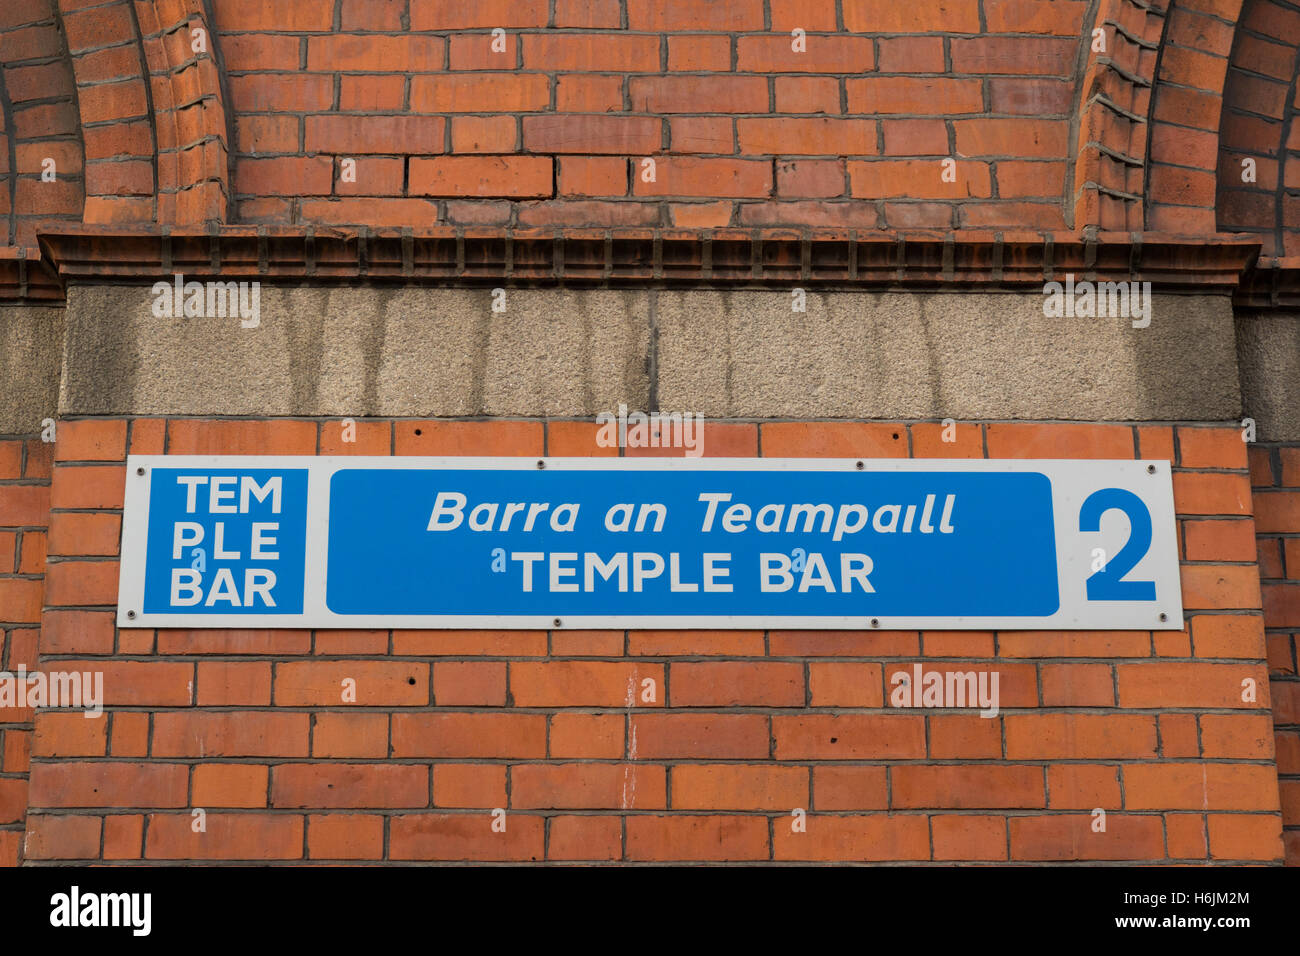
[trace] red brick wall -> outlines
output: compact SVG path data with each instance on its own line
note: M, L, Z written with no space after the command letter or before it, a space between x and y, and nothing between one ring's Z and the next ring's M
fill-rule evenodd
M832 632L115 630L117 552L125 453L595 455L595 424L563 421L370 421L359 424L356 444L342 444L337 421L65 421L57 446L41 658L49 668L103 669L108 711L101 721L53 711L36 716L26 854L31 860L910 860L1096 860L1273 861L1283 854L1250 484L1244 447L1235 428L1003 423L961 425L956 444L943 444L935 423L727 423L710 426L705 451L778 456L1172 458L1175 462L1187 628L1182 632ZM1001 672L1002 715L886 709L887 675L918 661ZM339 704L339 681L357 679L358 703ZM628 691L647 677L659 687L653 704ZM807 833L791 832L794 808L808 811ZM1261 686L1257 702L1240 699L1247 677ZM1107 810L1106 832L1093 833L1091 810ZM206 833L191 831L194 807L206 810ZM504 834L491 829L494 808L507 810Z
M0 438L0 634L0 671L13 674L21 666L34 671L37 665L47 541L52 447L36 438ZM32 731L32 709L0 708L0 866L13 866L19 861L29 792L27 783Z
M392 226L430 224L748 226L892 228L1064 228L1071 114L1088 4L1077 0L1027 4L1020 0L950 0L942 4L870 0L521 0L341 0L341 4L225 0L214 7L236 125L233 187L239 220ZM342 158L357 159L355 184L340 181ZM505 52L492 52L493 28L506 30ZM643 182L641 160L656 160L655 182ZM941 160L958 159L953 182L943 181ZM794 52L794 29L805 31L806 52ZM1109 26L1112 44L1125 41Z
M1254 485L1259 567L1261 573L1276 744L1287 859L1293 865L1300 864L1300 680L1297 676L1297 638L1300 634L1300 445L1259 445L1251 448L1251 472Z

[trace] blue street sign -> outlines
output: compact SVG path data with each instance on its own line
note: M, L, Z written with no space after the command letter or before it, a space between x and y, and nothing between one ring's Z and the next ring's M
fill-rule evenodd
M1172 493L1168 462L711 459L258 458L149 456L131 458L125 512L119 620L122 626L835 628L1177 628L1183 626Z

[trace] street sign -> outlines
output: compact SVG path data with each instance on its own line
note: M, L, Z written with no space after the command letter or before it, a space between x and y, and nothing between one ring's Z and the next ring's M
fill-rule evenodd
M1183 626L1170 466L1167 461L608 458L498 458L130 456L127 474L118 616L122 627L898 629L1179 629Z

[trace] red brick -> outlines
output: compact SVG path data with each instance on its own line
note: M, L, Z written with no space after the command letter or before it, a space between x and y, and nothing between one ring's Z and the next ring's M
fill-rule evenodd
M1043 705L1049 707L1114 707L1113 673L1109 664L1073 664L1044 665L1041 673Z
M333 104L333 80L329 75L304 73L274 74L259 73L250 75L230 77L231 103L239 113L283 110L288 111L313 111L328 110ZM293 56L293 65L297 64L296 49Z
M268 767L261 765L228 763L224 764L206 764L194 766L192 782L192 798L194 806L206 808L264 808L267 804Z
M63 712L40 711L36 716L34 733L32 739L32 752L38 756L104 756L107 751L107 720L102 714L98 716L88 716L88 712L78 711Z
M401 814L391 819L389 857L394 860L503 861L534 861L542 859L544 854L544 817L510 813L504 817L506 828L503 833L493 829L494 817L490 814L428 814Z
M880 160L848 163L851 194L857 198L877 199L900 197L960 199L991 196L991 178L988 164L972 161L958 162L946 168L943 161L931 160ZM954 178L951 182L944 180L950 168Z
M437 662L433 666L434 702L440 706L502 706L506 704L507 688L506 664L497 662Z
M672 72L728 72L731 67L731 38L725 35L696 35L668 36L668 69ZM657 67L658 56L656 51L655 63Z
M1207 815L1207 823L1211 858L1218 860L1275 860L1282 858L1281 829L1280 816L1269 814L1215 814Z
M323 422L320 431L320 454L325 455L386 455L390 453L392 438L392 422L352 420L350 426L347 419L336 422ZM346 437L352 437L354 441L346 441Z
M436 807L490 809L507 806L506 770L504 766L485 764L461 764L437 763L433 771L433 803Z
M982 82L977 79L942 77L920 77L872 76L850 78L846 83L848 109L849 113L880 114L958 115L984 112Z
M1251 521L1231 520L1210 521L1184 521L1184 534L1186 558L1193 561L1250 561L1257 557L1254 525Z
M422 765L321 763L317 764L287 764L276 766L271 774L271 806L286 808L342 808L359 807L411 808L428 806L430 798L428 769Z
M762 30L764 25L763 0L729 0L724 10L710 0L627 0L628 25L632 30L658 32L712 31L717 32Z
M847 810L882 810L888 808L889 800L885 766L851 766L817 765L813 767L814 797L816 809L820 811Z
M559 861L610 861L620 859L622 854L622 830L619 818L592 816L555 816L550 818L550 830L547 848L548 859Z
M480 0L468 5L458 0L411 0L410 21L412 31L442 31L467 29L520 28L537 28L547 26L548 12L548 0Z
M476 73L469 75L436 74L412 77L411 86L411 109L416 112L522 112L546 109L550 98L548 77L539 73ZM440 121L421 119L421 122L434 122L440 125Z
M552 160L548 157L506 156L447 156L427 159L415 158L410 159L410 192L415 195L442 196L499 196L519 198L549 196L553 190Z
M775 79L775 110L779 113L814 113L837 114L841 112L838 80L831 77L782 76Z
M621 758L625 751L625 718L620 714L590 714L558 713L550 717L550 756L562 758Z
M878 151L875 120L827 117L821 118L758 117L737 119L737 128L741 152L749 155L830 156L876 155ZM767 112L767 107L763 106L756 111Z
M48 514L51 504L52 493L50 488L30 485L0 485L0 527L45 527L48 520Z
M526 34L522 35L523 49L523 65L525 69L542 71L635 72L657 72L660 67L660 37L651 35L615 34L592 33L588 34Z
M511 456L515 455L542 456L544 448L543 426L540 422L497 420L489 422L432 421L408 421L396 425L396 455L494 455Z
M860 816L809 816L806 821L806 832L793 832L788 817L774 824L774 859L782 861L842 861L925 860L930 858L928 822L926 816L914 814L872 814Z
M119 566L117 561L65 561L47 566L45 578L45 603L49 606L115 605L117 599Z
M1162 809L1273 810L1278 806L1275 772L1270 767L1250 764L1192 763L1170 764L1130 764L1123 767L1125 808L1131 810Z
M129 807L139 805L141 794L147 794L150 805L158 807L182 807L187 805L189 769L184 764L67 761L58 763L35 763L31 771L30 807Z
M1262 534L1273 533L1293 533L1300 528L1300 491L1262 491L1254 497L1256 519L1255 523L1257 531Z
M308 815L307 820L307 834L308 856L314 860L324 859L345 860L377 860L383 857L383 843L384 821L383 816L343 813Z
M59 461L121 461L125 460L127 422L123 420L79 420L62 422L58 425L55 458Z
M556 0L554 20L554 25L559 28L572 27L580 28L619 29L621 25L621 6L619 0Z
M475 153L484 154L513 152L519 146L516 119L512 116L457 116L452 118L452 151L456 153Z
M942 766L902 765L893 768L891 775L892 807L897 808L920 808L935 807L959 809L997 808L1042 808L1046 805L1042 768L1031 766Z
M511 771L511 807L523 809L664 809L666 805L666 771L663 766L640 764L549 763L544 765L528 764L513 767Z
M768 707L796 707L804 705L805 695L802 665L795 663L757 662L706 662L702 663L679 663L671 665L672 701L673 707L726 707L745 706Z
M803 422L763 423L762 438L764 455L768 457L830 457L853 458L907 457L907 436L904 426L871 423Z
M1007 759L1108 759L1154 757L1156 742L1155 722L1151 716L1135 714L1016 714L1004 716Z
M1175 473L1173 479L1175 509L1180 514L1210 515L1229 514L1251 514L1251 491L1249 479L1244 475ZM1256 520L1256 531L1263 533L1269 531Z
M1092 815L1063 815L1010 818L1011 859L1032 861L1101 860L1158 860L1164 857L1163 827L1161 818L1156 816L1138 816L1107 813L1105 831L1094 832Z
M883 704L882 666L877 663L860 663L836 662L832 663L812 663L808 665L810 704L815 707L837 706L880 708ZM677 699L677 680L674 676L674 705L681 703ZM674 665L674 675L679 665Z
M144 816L139 814L114 814L104 818L103 855L104 860L139 860L142 853Z
M883 73L945 73L944 37L907 37L882 37L877 42L879 53L878 70Z
M629 744L629 755L640 759L691 758L706 759L711 758L726 759L767 758L769 754L768 718L758 714L663 714L637 713L631 720L630 735L636 746L635 752Z
M364 712L348 713L321 712L316 714L312 735L312 755L318 757L367 758L383 758L388 756L388 715Z
M659 150L662 140L662 122L658 118L633 116L571 115L525 116L522 121L524 148L533 152L566 154L570 153L585 154L646 155Z
M1078 44L1076 38L1030 37L985 37L955 38L950 41L953 72L961 74L1035 74L1067 77L1071 75Z
M820 73L856 73L874 69L874 53L872 41L866 37L843 36L804 36L804 49L796 51L790 34L773 36L761 35L742 36L737 39L737 70L742 72L763 73L797 72ZM851 112L871 112L866 110L851 108Z
M440 117L412 116L367 116L335 114L305 117L305 147L308 152L341 155L380 153L436 154L443 151L445 120ZM413 92L411 109L418 110Z
M48 665L51 670L103 673L103 705L112 707L121 706L189 707L193 701L194 666L191 662L102 660L64 660Z
M769 858L767 820L761 817L691 816L638 816L626 818L627 859L635 861L741 861L765 860Z
M400 75L380 76L346 76L341 77L340 90L340 109L344 111L360 111L369 112L398 111L404 108L406 78Z
M1048 805L1051 809L1072 809L1089 810L1099 807L1110 810L1120 806L1121 794L1118 767L1088 764L1054 764L1047 767L1049 800Z
M1133 431L1127 426L1109 425L1017 424L991 424L986 426L989 458L1029 458L1130 459L1134 457Z
M1182 567L1182 601L1184 609L1191 610L1210 609L1253 609L1259 604L1259 582L1258 568L1253 565L1248 566L1232 565L1202 565Z
M175 455L311 455L316 453L317 423L310 421L276 420L209 420L186 419L168 421L168 452Z
M541 714L479 714L463 713L411 714L397 713L392 716L391 743L392 757L487 758L539 758L546 755L546 716Z
M567 706L644 707L662 706L664 697L664 675L662 665L634 662L551 661L539 662L520 661L511 664L510 685L514 706L530 707ZM653 688L654 700L643 700L643 694Z
M427 664L410 662L339 661L283 662L276 665L274 699L277 706L316 706L337 707L346 705L369 706L417 706L427 704L429 699L429 669ZM344 700L345 691L356 700ZM344 681L354 682L345 686Z
M998 861L1007 859L1007 821L1004 817L961 815L938 815L931 818L933 850L933 859L937 861L975 861L979 860Z
M444 67L442 43L431 37L408 34L392 36L354 35L335 34L308 39L307 69L313 71L387 71L426 73L440 70Z
M559 113L595 113L615 111L622 109L624 76L591 76L580 74L563 74L556 79L556 106Z
M772 720L776 759L780 760L801 759L873 759L923 757L925 753L924 717L911 715L807 714L774 716Z
M647 182L642 177L642 164L637 164L633 170L632 193L639 196L735 196L740 199L749 196L766 196L772 194L772 164L759 160L701 159L691 156L665 156L655 161L655 177L653 182Z
M1200 814L1165 814L1166 836L1170 859L1205 859L1207 854L1206 845L1206 827L1204 817Z
M15 623L38 623L41 618L43 583L39 580L0 579L0 620Z
M301 858L303 850L304 819L301 815L241 813L236 814L206 813L205 830L197 833L192 830L193 819L190 813L149 814L146 842L145 858L163 860L292 860Z
M925 32L980 33L981 29L978 0L941 0L928 4L899 4L886 0L843 0L844 25L848 30L865 33L921 33Z
M929 725L929 757L933 759L968 759L1000 758L1002 754L1002 734L1000 719L964 714L944 715L936 714L928 717Z
M221 756L287 757L304 757L308 755L309 715L305 713L258 711L191 712L160 712L155 714L152 753L154 757Z
M32 814L27 820L26 833L23 849L24 857L29 860L69 860L80 859L93 860L99 858L102 819L93 816Z

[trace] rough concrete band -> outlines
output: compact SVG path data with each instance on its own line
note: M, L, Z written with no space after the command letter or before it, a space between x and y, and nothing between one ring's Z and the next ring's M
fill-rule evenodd
M5 431L28 431L51 413L50 384L61 380L57 410L63 415L590 416L618 405L698 412L710 417L794 418L1152 420L1223 421L1243 414L1233 313L1227 296L1156 296L1149 328L1133 329L1128 318L1048 318L1040 294L809 292L806 312L792 312L790 291L507 290L504 312L494 312L492 290L401 287L288 287L262 284L259 326L242 329L238 318L156 318L150 286L74 286L69 289L61 370L55 356L57 309L5 309L0 341L25 343L0 357L5 374ZM1245 324L1242 350L1246 396L1259 405L1260 438L1282 440L1297 433L1296 321L1282 318Z
M42 419L56 417L62 361L65 310L61 307L35 306L0 306L0 435L28 435L39 431Z
M1244 408L1257 420L1261 439L1271 441L1300 441L1300 312L1282 312L1252 314L1242 312L1236 324Z

